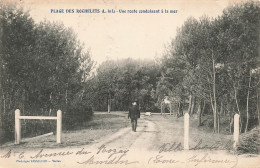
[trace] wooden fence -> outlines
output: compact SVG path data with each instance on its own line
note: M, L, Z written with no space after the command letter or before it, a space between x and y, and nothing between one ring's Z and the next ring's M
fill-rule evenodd
M23 119L46 120L57 120L57 131L56 135L57 135L56 139L57 143L61 143L62 123L62 111L60 110L57 111L57 116L22 116L20 115L20 111L21 110L17 109L15 111L15 144L20 144L21 138L21 124L20 120Z

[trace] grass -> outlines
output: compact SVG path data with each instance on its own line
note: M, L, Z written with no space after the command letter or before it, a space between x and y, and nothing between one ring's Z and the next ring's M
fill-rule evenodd
M95 113L92 121L89 121L81 124L75 125L75 127L71 130L64 130L62 134L62 143L60 144L56 144L56 135L53 135L35 140L26 139L22 139L21 145L20 143L19 146L15 145L14 146L14 142L9 142L0 147L0 149L9 148L7 149L13 148L26 149L49 148L73 147L77 146L86 145L91 143L98 142L101 138L118 131L118 130L122 128L129 127L130 123L128 119L127 120L127 115L105 114L103 114Z
M260 135L259 137L260 131L260 127L257 127L246 133L240 135L239 142L237 149L237 152L240 154L248 153L255 154L259 154L260 150Z
M129 119L127 119L127 113L123 112L113 112L109 114L105 112L96 112L94 115L93 120L80 124L74 125L74 129L63 130L62 137L62 144L56 144L56 135L40 138L36 140L26 139L22 139L22 143L19 145L14 145L14 142L7 143L0 147L0 149L10 149L14 148L20 150L24 149L29 150L36 150L40 148L53 148L76 147L100 142L105 137L111 135L122 128L131 127ZM155 130L148 133L154 134L155 137L152 141L153 145L152 150L157 150L164 143L175 143L183 142L183 117L177 118L174 116L170 116L152 115L151 117L145 116L146 120L152 121L155 125ZM212 116L203 116L203 125L198 127L198 119L191 117L190 120L190 145L195 146L199 140L203 140L201 146L209 146L216 143L224 145L230 140L232 140L232 136L226 128L229 123L227 120L221 119L221 129L219 134L213 133L212 130ZM238 153L255 153L259 152L259 146L260 142L259 135L260 130L257 128L245 134L241 134L240 139L240 143L238 147Z
M204 115L206 116L202 116L201 122L202 120L202 125L198 127L203 131L208 132L208 133L213 132L213 119L212 115ZM229 128L229 123L230 125L229 121L230 122L228 117L226 116L221 116L220 121L220 134L229 135L231 135ZM198 126L198 125L199 124L195 125Z
M171 144L175 142L177 143L181 143L183 146L184 126L184 121L183 117L177 118L173 116L162 117L160 114L155 120L155 118L151 118L148 120L154 121L156 125L161 131L158 132L157 135L156 141L154 143L154 149L158 149L161 145L165 143L169 143ZM201 140L201 147L212 146L212 144L219 144L220 147L224 146L232 139L232 135L223 134L223 131L219 134L214 133L212 132L212 128L207 126L204 122L203 126L198 127L198 119L196 119L192 117L190 117L190 128L189 132L190 140L190 147L195 147Z

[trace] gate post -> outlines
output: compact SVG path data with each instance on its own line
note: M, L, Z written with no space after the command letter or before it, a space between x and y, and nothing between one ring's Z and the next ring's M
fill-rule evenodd
M189 150L189 114L187 113L185 113L184 118L184 150Z
M62 125L62 112L63 111L59 110L57 112L57 134L56 132L57 136L57 143L61 143L61 139Z
M239 116L240 118L239 114L235 114L234 117L234 144L233 145L234 149L236 149L239 141Z
M21 125L19 117L20 117L20 111L21 110L17 109L15 111L15 144L19 144L21 139Z

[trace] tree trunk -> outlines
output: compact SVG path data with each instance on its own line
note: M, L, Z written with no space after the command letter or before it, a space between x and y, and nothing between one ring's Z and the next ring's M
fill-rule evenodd
M111 109L110 103L110 99L108 99L108 113L110 113L110 107Z
M220 112L218 112L217 117L217 133L220 133Z
M214 125L213 132L217 132L217 107L216 92L216 84L215 82L216 78L215 63L213 52L213 49L212 52L212 68L213 78L212 83L213 99L213 111Z
M2 41L3 37L2 39L3 33L3 24L2 26L3 22L2 17L0 17L0 143L5 140L6 135L5 134L5 130L3 128L3 121L2 116L3 118L2 107L2 97L3 93L2 90L3 74L3 45ZM4 4L0 2L0 16L3 16L3 10L2 12L3 7L2 4Z
M203 100L203 105L201 114L203 117L203 115L205 111L206 102Z
M231 117L232 119L231 114L232 116L231 104L228 100L227 103L227 109L229 120L229 130L231 134L231 127L232 129L231 124L231 120L232 122Z
M178 104L178 117L183 116L183 107L182 100L181 98Z
M163 102L161 102L161 116L163 112Z
M49 111L49 116L51 116L52 110L52 108L50 108Z
M201 120L202 108L201 110L202 106L201 108L202 101L199 101L198 109L197 114L198 112L199 121L198 125L201 126L202 124L201 125Z
M233 118L235 117L231 116L230 117L230 125L229 126L230 134L232 134L232 128L234 120Z
M189 104L188 111L187 111L189 115L191 115L190 111L191 113L192 100L192 95L190 93L189 98Z
M218 113L218 124L217 122L218 126L218 133L220 133L220 118L221 114L223 114L224 109L223 105L224 107L223 99L221 102L220 111Z
M178 105L178 110L177 117L181 116L180 115L180 104L181 102L179 100Z
M259 105L260 107L259 99L258 90L256 94L257 94L257 105L258 119L258 125L260 125L260 109Z
M66 85L65 98L65 104L68 105L68 82Z
M248 128L249 116L249 98L251 83L251 69L249 73L250 73L249 76L250 74L249 79L249 83L247 95L247 99L246 110L247 119L246 120L245 132L247 132Z
M241 114L239 107L237 97L237 90L235 87L235 100L238 113L240 117L239 116L240 128L240 133L242 129L242 124L241 117L242 119Z
M180 115L183 116L183 105L184 107L183 99L181 99L180 106Z
M220 111L220 115L223 114L224 116L224 101L223 103L224 100L221 101Z
M196 99L193 95L192 98L192 102L190 114L193 115L194 114L194 110L195 102Z
M2 18L0 18L0 127L2 127L2 94L3 96L2 89L3 74L2 70L3 72L3 48L2 39L3 33ZM2 16L2 5L0 2L1 7L0 5L0 16Z
M111 109L111 100L110 95L109 93L108 102L108 113L110 113Z
M3 101L3 116L5 116L6 110L6 101L5 94L2 88Z

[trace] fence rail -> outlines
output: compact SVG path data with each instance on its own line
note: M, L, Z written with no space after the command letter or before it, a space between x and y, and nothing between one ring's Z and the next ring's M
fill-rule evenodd
M45 116L19 116L21 117L17 117L17 119L36 119L43 120L41 119L46 120L56 120L59 118L52 116L49 117Z
M15 144L20 144L21 138L21 124L20 120L22 119L45 120L57 120L57 137L56 139L57 143L61 143L62 123L62 111L60 110L57 111L57 116L22 116L20 115L20 111L21 110L17 109L15 111Z

